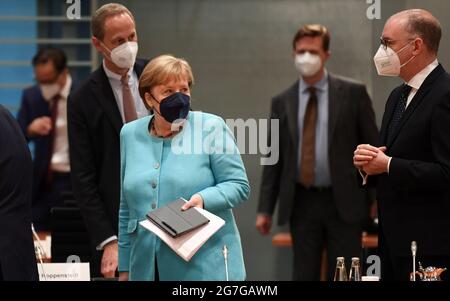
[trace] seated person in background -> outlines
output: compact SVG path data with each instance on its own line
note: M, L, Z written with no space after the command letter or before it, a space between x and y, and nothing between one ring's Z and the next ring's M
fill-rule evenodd
M152 60L143 71L139 83L139 91L144 103L154 114L126 124L122 129L120 137L121 151L121 196L119 216L119 264L120 280L226 280L226 273L222 249L225 244L229 251L228 258L229 280L244 280L246 276L240 237L231 209L249 198L250 188L243 163L231 132L220 117L210 114L190 110L190 88L194 80L191 68L185 60L168 55L163 55ZM149 211L155 210L180 197L190 200L182 207L183 211L193 206L205 209L225 219L225 225L204 244L189 262L186 262L156 236L139 225Z
M32 211L33 224L37 230L50 230L50 208L60 205L61 199L60 195L62 191L71 191L67 128L67 113L66 108L68 95L75 86L67 68L67 59L65 54L62 50L53 48L44 48L39 51L32 60L35 76L38 84L23 90L22 100L18 115L18 121L27 140L35 143L34 144Z

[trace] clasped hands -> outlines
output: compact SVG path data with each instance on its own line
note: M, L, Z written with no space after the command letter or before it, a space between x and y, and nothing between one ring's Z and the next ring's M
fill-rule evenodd
M386 148L385 146L379 147L375 147L369 144L362 144L357 146L357 148L354 152L353 162L355 167L361 171L368 175L376 175L388 172L388 166L390 157L385 154Z

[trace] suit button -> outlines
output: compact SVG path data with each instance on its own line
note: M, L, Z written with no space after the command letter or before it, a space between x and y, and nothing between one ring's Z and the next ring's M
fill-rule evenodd
M153 167L156 169L157 169L161 166L160 165L159 163L155 163Z
M157 183L156 182L152 182L151 185L154 190L157 186Z
M156 203L153 202L151 205L151 208L154 209L156 208Z

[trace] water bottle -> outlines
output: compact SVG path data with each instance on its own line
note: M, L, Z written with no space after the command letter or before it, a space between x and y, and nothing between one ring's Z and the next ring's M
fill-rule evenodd
M347 274L345 266L345 261L344 257L337 257L336 269L335 270L334 281L348 281Z
M350 272L349 277L349 281L361 281L361 276L360 259L357 257L352 257L351 269Z

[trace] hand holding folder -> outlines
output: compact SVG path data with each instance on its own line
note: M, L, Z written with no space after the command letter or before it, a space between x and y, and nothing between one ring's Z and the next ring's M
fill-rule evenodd
M182 212L186 212L191 210L196 212L193 215L197 216L195 220L199 222L203 220L202 225L192 226L195 224L190 224L189 227L194 227L187 231L183 232L185 225L179 228L172 223L170 227L175 227L174 232L171 230L167 230L165 226L161 227L149 219L140 222L141 227L142 226L156 235L162 240L181 257L186 261L189 261L206 241L224 225L225 221L221 218L201 208L194 207ZM172 207L171 211L174 208L180 208L184 204L185 200L181 199L180 207ZM198 213L209 222L204 223L204 219L198 218ZM180 234L174 236L175 232L179 233ZM162 207L157 210L159 210L166 207ZM167 214L172 215L172 212Z
M180 208L185 204L186 200L181 198L168 204L167 205L156 210L148 213L147 216L150 221L173 237L178 237L203 225L210 221L203 215L193 208L184 211Z

